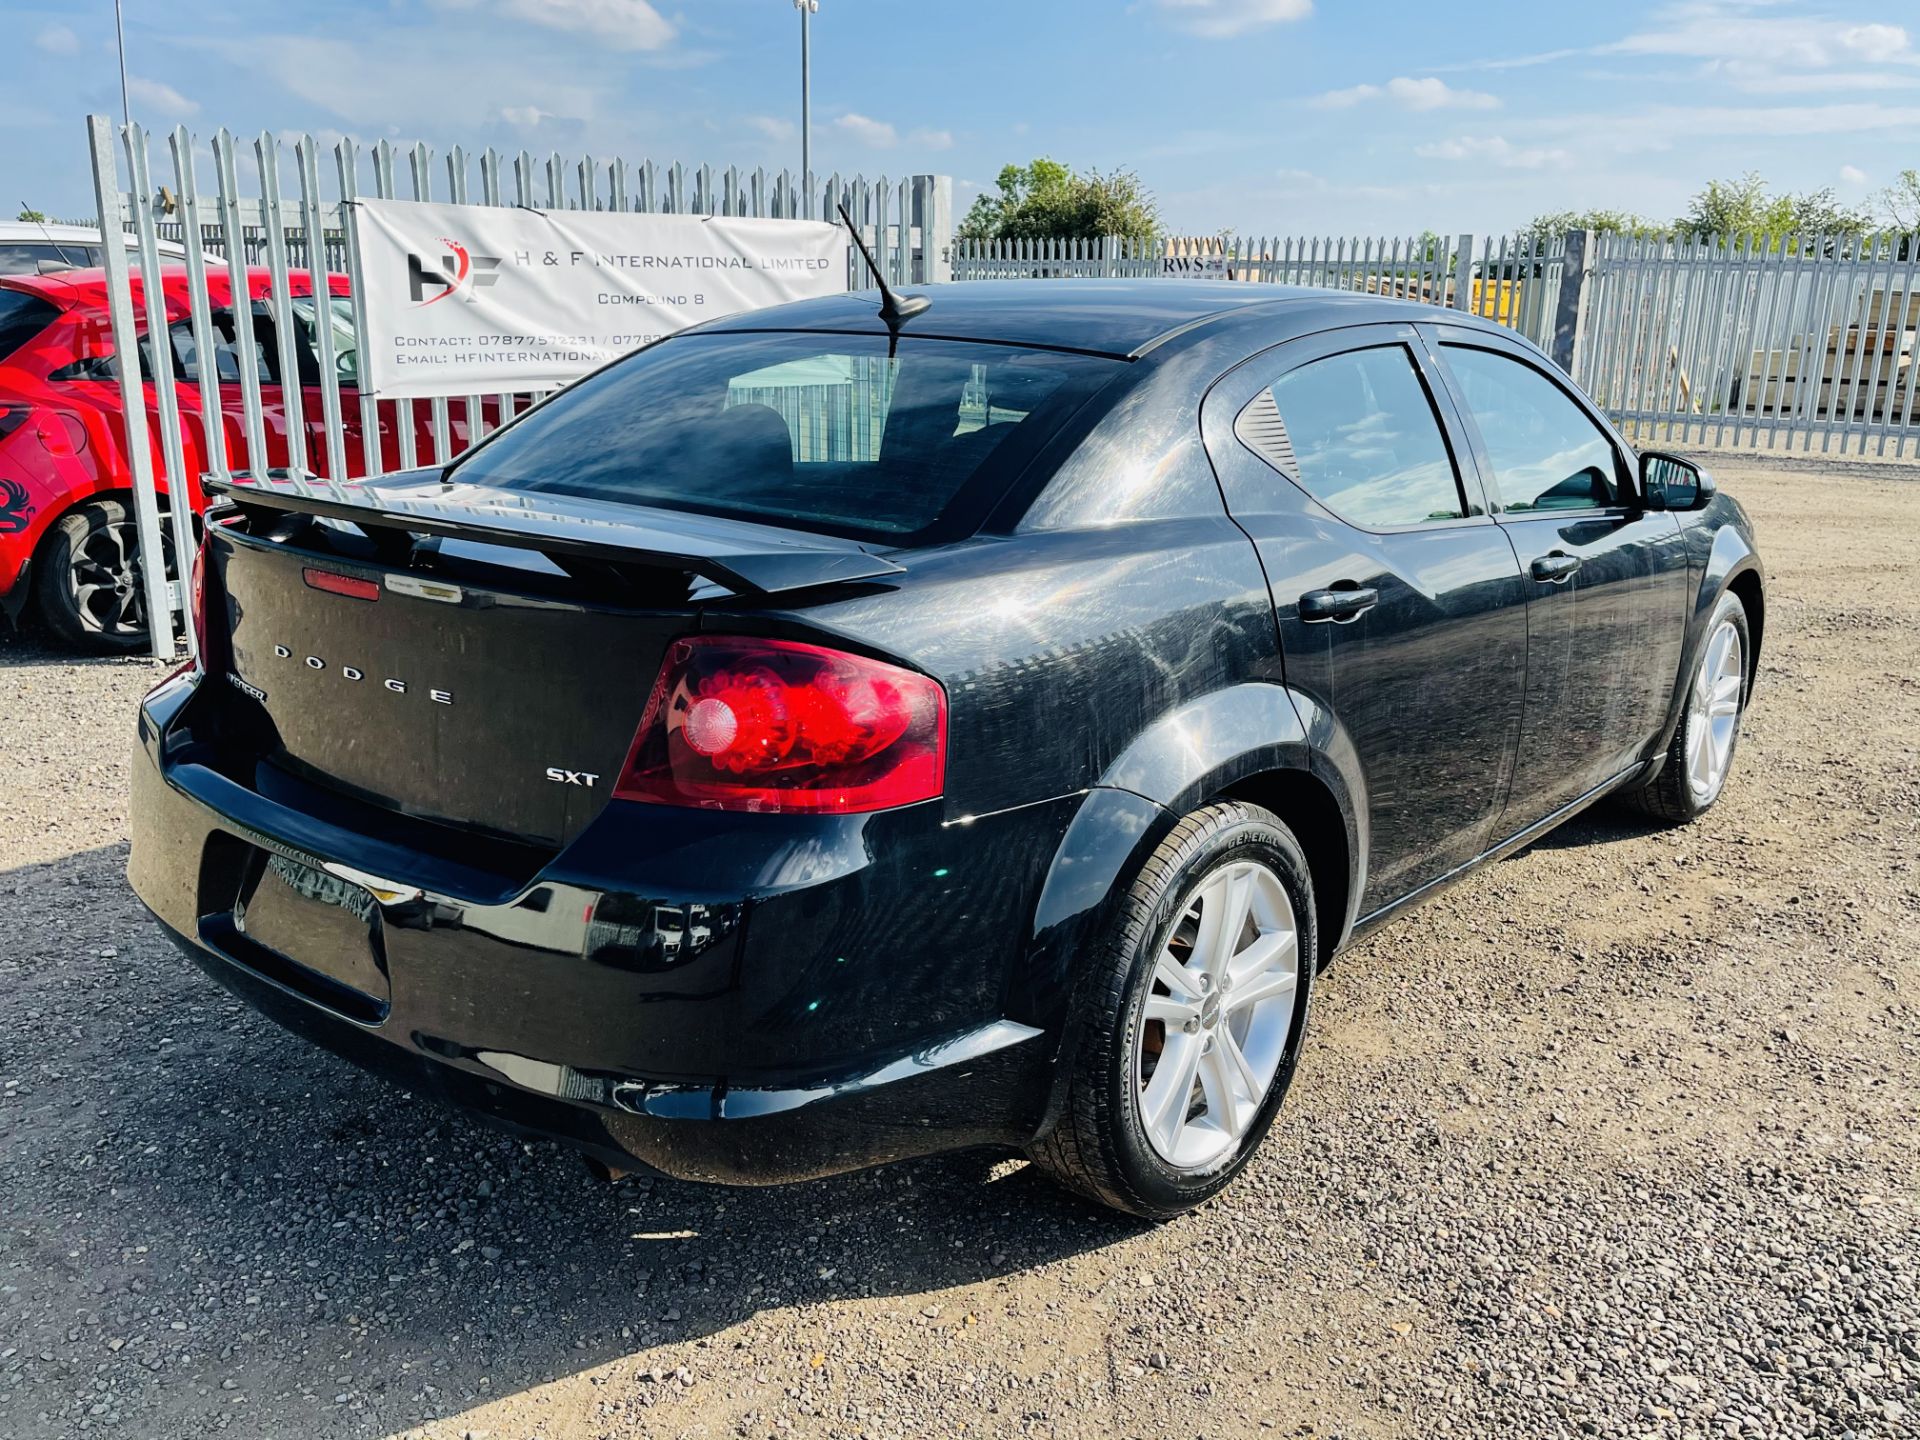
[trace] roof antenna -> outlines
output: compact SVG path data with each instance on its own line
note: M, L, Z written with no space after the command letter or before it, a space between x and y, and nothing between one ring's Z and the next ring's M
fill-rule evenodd
M837 206L841 218L880 290L882 298L879 315L888 328L890 336L890 353L897 343L901 326L906 320L930 308L931 300L923 295L899 295L890 287L842 202Z
M53 248L60 258L60 264L65 268L79 268L58 241L54 239L43 218L23 201L22 206L22 218L34 217L34 223L38 224L43 239Z

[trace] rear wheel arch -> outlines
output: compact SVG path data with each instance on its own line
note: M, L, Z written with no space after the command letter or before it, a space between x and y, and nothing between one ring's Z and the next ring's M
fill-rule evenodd
M1348 932L1357 858L1347 814L1330 785L1309 770L1285 768L1269 770L1248 777L1220 791L1220 799L1245 801L1270 812L1285 824L1299 841L1313 879L1319 953L1315 963L1323 970Z

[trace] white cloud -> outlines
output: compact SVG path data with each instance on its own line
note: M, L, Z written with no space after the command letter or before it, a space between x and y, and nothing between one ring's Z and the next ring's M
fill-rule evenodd
M1349 88L1327 92L1315 97L1311 103L1319 107L1332 109L1349 108L1365 101L1379 97L1383 92L1381 87L1373 84L1361 84Z
M1706 3L1678 8L1666 26L1633 34L1599 49L1604 53L1754 61L1783 66L1818 68L1842 63L1902 61L1912 56L1911 39L1904 27L1881 23L1854 23L1815 18L1773 17L1754 14L1744 6Z
M1551 165L1566 165L1573 159L1567 150L1557 148L1516 146L1503 137L1488 137L1464 137L1418 146L1415 153L1424 158L1458 161L1486 161L1502 169L1535 170Z
M769 140L778 143L783 143L792 139L797 131L794 123L788 120L776 117L761 115L746 116L746 123Z
M1500 107L1500 99L1488 93L1451 87L1437 77L1422 78L1396 77L1384 85L1364 84L1324 93L1310 102L1321 108L1348 108L1385 97L1406 110L1429 111L1444 109L1487 110Z
M1768 107L1715 106L1646 106L1623 112L1565 112L1541 119L1536 128L1570 136L1604 135L1610 144L1620 145L1646 138L1683 136L1692 141L1705 136L1756 137L1796 137L1920 129L1920 106L1900 106L1870 102Z
M196 113L200 108L197 102L190 100L167 83L129 75L127 82L128 94L135 107L173 119L179 119Z
M38 32L34 42L39 49L49 54L64 56L76 55L80 48L79 39L73 30L63 25L54 24L47 26Z
M509 124L518 128L529 129L537 128L543 120L555 118L552 113L533 105L516 107L510 106L501 108L500 117Z
M898 143L898 132L892 124L855 113L850 112L835 119L832 124L844 134L859 143L875 148L890 148Z
M954 144L954 137L950 131L942 129L922 129L913 131L908 137L909 143L917 148L937 151L951 149Z
M1852 186L1861 186L1866 184L1870 178L1866 172L1851 164L1845 164L1840 167L1839 177L1843 183Z
M1459 109L1482 110L1499 108L1499 98L1484 92L1454 88L1437 78L1410 79L1402 77L1390 80L1386 87L1389 97L1408 109L1422 111L1438 109Z
M1180 28L1206 38L1230 38L1258 28L1301 20L1314 13L1312 0L1156 0L1158 7L1167 12Z
M658 51L672 43L677 28L660 14L648 0L428 0L433 8L444 10L487 9L501 17L567 33L587 36L600 44L622 51Z
M363 41L268 33L199 41L199 48L365 133L398 138L410 130L464 138L500 120L503 110L537 108L549 119L565 116L587 123L614 108L606 83L578 62L499 45L460 26L442 26L441 32L395 28ZM422 60L438 39L442 49L430 63Z

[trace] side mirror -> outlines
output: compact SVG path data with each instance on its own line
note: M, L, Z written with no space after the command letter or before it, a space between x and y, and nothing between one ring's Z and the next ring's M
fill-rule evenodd
M1704 508L1718 491L1710 472L1694 462L1669 452L1647 451L1640 455L1640 475L1642 490L1649 508L1670 511L1686 511Z

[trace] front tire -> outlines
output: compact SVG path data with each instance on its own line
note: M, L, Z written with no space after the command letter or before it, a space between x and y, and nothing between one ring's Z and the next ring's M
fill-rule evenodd
M1057 1182L1113 1209L1150 1219L1168 1219L1211 1199L1244 1169L1267 1131L1292 1079L1306 1026L1318 947L1310 869L1295 837L1276 816L1251 804L1227 801L1185 817L1145 864L1093 955L1077 1001L1081 1027L1063 1117L1028 1153L1034 1164Z
M1721 595L1705 627L1705 638L1687 687L1685 708L1663 765L1654 782L1623 797L1642 812L1668 824L1686 824L1710 809L1723 793L1734 756L1749 692L1747 661L1751 654L1748 618L1741 599L1731 592Z

